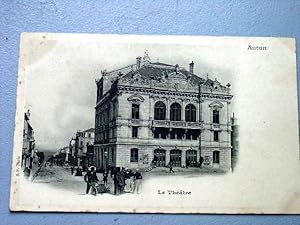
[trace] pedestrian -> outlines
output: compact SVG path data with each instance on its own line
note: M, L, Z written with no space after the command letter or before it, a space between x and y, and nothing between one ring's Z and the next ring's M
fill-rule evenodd
M172 159L169 163L169 170L170 168L169 173L172 173L170 172L174 173L173 166L173 162Z
M119 177L121 176L120 167L117 167L115 171L114 169L113 175L114 173L114 194L116 195L120 195L120 187L119 182L121 178Z
M125 169L125 174L124 172L125 178L125 186L124 191L126 192L130 192L130 182L131 184L130 177L130 170L129 169Z
M103 179L104 185L107 185L108 176L108 172L105 170L103 173Z
M204 159L201 155L200 160L200 168L201 168L204 161Z
M72 165L71 167L71 175L73 175L74 171L74 167Z
M134 193L136 194L140 194L141 187L142 183L141 184L142 180L142 176L141 174L137 169L134 175Z
M114 193L116 195L121 195L119 194L123 193L125 182L125 180L123 172L120 171L120 167L117 167L115 172L114 175L114 188L115 186Z
M130 183L130 188L129 192L133 193L134 189L134 173L131 169L129 173L130 179L129 177Z
M113 178L115 174L116 170L115 167L111 167L110 171L111 173L111 178Z
M122 168L120 179L119 186L120 184L120 192L121 194L124 193L125 189L125 184L126 186L125 179L126 175L125 168Z
M98 181L99 181L97 176L96 174L96 170L94 166L92 166L87 172L84 177L84 179L87 184L86 190L86 194L88 194L90 190L90 188L92 188L95 196L97 193L96 185Z

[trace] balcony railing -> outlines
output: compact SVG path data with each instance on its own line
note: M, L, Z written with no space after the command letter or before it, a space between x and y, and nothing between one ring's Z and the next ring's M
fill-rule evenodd
M195 129L202 129L203 127L203 123L201 122L196 122L178 121L160 120L153 120L152 122L152 126L155 127L159 127L174 128L178 128Z

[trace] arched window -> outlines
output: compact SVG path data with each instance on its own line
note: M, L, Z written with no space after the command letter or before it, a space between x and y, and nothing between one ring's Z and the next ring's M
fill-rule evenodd
M173 103L170 107L170 120L173 121L180 121L181 119L181 105L177 103Z
M196 107L192 104L188 104L185 109L185 120L189 122L196 122Z
M160 101L159 101L155 103L154 108L154 119L157 120L165 120L166 118L166 107L164 103Z

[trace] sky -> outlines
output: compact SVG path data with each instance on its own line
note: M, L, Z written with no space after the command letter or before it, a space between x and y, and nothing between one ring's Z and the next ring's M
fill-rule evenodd
M206 38L201 41L197 39L159 37L155 36L144 39L140 36L111 36L56 34L29 34L22 37L20 54L22 60L20 68L24 68L25 74L25 110L29 109L31 114L31 123L35 132L36 148L50 151L54 151L67 145L77 130L83 130L94 127L94 109L96 101L96 88L95 79L101 78L101 70L107 69L108 71L120 68L135 63L137 56L143 56L147 49L152 62L160 62L184 67L188 70L190 61L194 61L194 73L204 78L208 75L211 80L216 78L225 86L229 81L234 89L233 79L237 71L235 54L230 54L230 46L226 45L219 41Z

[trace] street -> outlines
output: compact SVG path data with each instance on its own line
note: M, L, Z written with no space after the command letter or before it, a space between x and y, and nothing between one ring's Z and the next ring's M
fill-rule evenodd
M60 166L46 167L43 166L37 176L33 181L33 183L45 183L49 185L58 189L62 189L66 191L68 191L79 194L85 194L86 188L86 184L84 180L84 176L74 176L75 172L72 176L69 168L65 168ZM113 190L113 182L109 175L108 182L108 187L109 187L112 192ZM103 178L101 173L97 173L97 176L100 182L102 179Z
M142 189L140 194L124 193L118 196L111 194L114 192L113 181L109 174L108 179L108 183L111 193L97 194L97 196L86 194L86 184L84 181L84 176L77 176L71 175L70 169L55 165L52 167L42 167L38 174L32 182L23 180L21 184L22 188L19 193L20 199L29 207L33 210L46 209L49 211L60 209L62 211L80 211L86 208L95 211L109 212L114 211L134 210L141 207L141 203L148 207L159 204L167 207L170 197L181 204L193 201L193 196L198 191L203 192L207 189L213 189L213 196L225 194L219 191L221 182L223 190L231 190L234 186L234 182L227 182L225 186L224 181L232 180L232 174L222 175L224 174L201 168L186 168L174 167L175 173L169 174L169 168L155 168L149 172L142 172L143 179L142 182ZM199 195L199 200L207 203L212 196L210 195ZM192 193L188 195L171 195L168 193ZM102 183L102 173L97 173L98 180ZM185 188L181 189L184 182Z
M65 168L60 166L46 167L42 166L38 174L33 181L33 183L38 184L46 184L54 188L58 189L62 189L66 191L72 192L75 194L85 194L86 187L86 183L84 181L84 176L74 176L75 170L72 176L70 168ZM159 176L157 177L172 176L183 176L187 178L190 177L190 178L200 176L207 173L212 173L212 170L202 168L202 169L190 167L191 168L174 168L175 173L169 174L169 168L155 168L150 172L146 172L142 173L144 180L149 178ZM109 172L108 181L107 185L113 194L114 188L113 180L111 177ZM97 173L97 176L100 182L102 182L103 177L102 173ZM218 170L218 174L220 174Z

